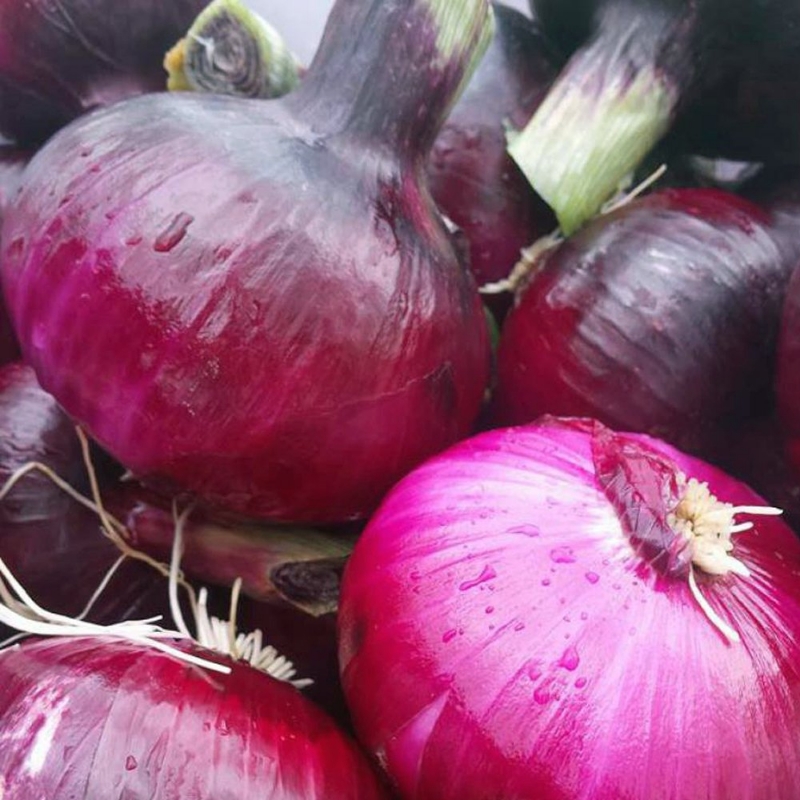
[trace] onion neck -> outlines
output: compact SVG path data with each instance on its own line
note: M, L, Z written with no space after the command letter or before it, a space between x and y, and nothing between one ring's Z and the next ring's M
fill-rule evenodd
M571 234L597 213L668 130L679 106L695 82L692 27L696 25L692 4L673 3L643 4L620 2L605 6L593 39L572 58L524 130L509 137L509 152L536 191L554 210L565 235Z
M362 143L385 147L412 157L427 155L446 116L487 47L493 33L493 16L487 0L337 0L330 16L319 50L301 86L285 100L296 115L309 123L317 136L344 134Z

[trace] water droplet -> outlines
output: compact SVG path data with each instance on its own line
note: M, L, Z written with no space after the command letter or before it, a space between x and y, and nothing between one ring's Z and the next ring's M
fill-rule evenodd
M579 689L580 689L584 688L587 684L588 680L584 677L580 677L582 678L578 678L575 682L575 687Z
M576 561L576 557L572 548L565 546L560 546L552 550L550 554L552 560L556 563L573 563Z
M551 585L551 581L549 578L545 578L541 582L543 586L549 586Z
M573 645L565 650L557 665L569 671L573 671L576 670L580 663L579 655L577 650Z
M458 632L454 629L450 629L443 634L442 640L444 643L448 643L452 641L456 637Z
M529 665L528 671L528 675L531 680L534 681L538 680L543 674L540 663L538 662L534 662Z
M542 687L540 687L535 690L533 695L534 699L538 704L543 705L549 703L551 699L551 695L549 691Z
M496 577L496 572L490 565L486 565L478 577L461 583L458 588L462 591L465 591L473 588L491 580Z
M128 771L132 771L138 768L138 763L136 759L133 755L129 755L126 760L125 765L125 769Z
M492 607L491 605L486 607L485 612L487 614L492 614L494 611L495 610L493 606Z
M193 216L185 212L181 212L175 216L168 226L157 236L153 247L156 252L169 252L177 246L185 237L189 227L194 220Z
M595 584L599 582L600 577L597 573L589 571L585 575L586 580L591 584Z
M508 530L508 533L524 535L530 537L536 537L540 536L541 532L537 526L528 524L517 526Z

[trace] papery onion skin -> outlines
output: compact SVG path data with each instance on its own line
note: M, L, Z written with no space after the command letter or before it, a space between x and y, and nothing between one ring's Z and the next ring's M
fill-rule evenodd
M421 163L450 104L491 31L488 6L475 0L458 16L437 18L427 0L383 4L379 13L343 0L336 9L315 63L298 90L277 101L261 103L225 97L147 95L81 119L52 139L31 162L19 200L4 224L2 264L5 293L24 354L49 392L114 456L134 473L168 490L179 488L241 515L284 521L338 521L367 515L394 482L422 459L467 434L479 410L489 370L488 341L480 299L421 180ZM405 32L387 51L382 38L399 27ZM378 28L370 36L352 37L369 18ZM453 43L435 26L450 25Z
M47 0L1 0L0 5L0 134L26 146L40 142L73 119L90 110L142 93L164 90L165 78L162 63L164 53L183 33L208 0L138 0L122 3L111 0L63 0L55 4Z
M179 797L200 800L311 800L335 798L377 800L386 796L366 760L335 724L293 688L249 667L233 664L231 676L212 675L144 647L117 640L78 639L32 641L0 655L0 785L13 800L38 800L43 797L125 798L129 800L174 800Z
M548 255L543 266L522 289L504 327L498 354L498 381L495 419L506 424L524 424L544 413L595 417L614 428L650 433L695 453L711 454L729 428L764 404L772 378L779 311L793 264L772 236L770 218L763 210L731 194L711 189L661 190L596 220Z
M506 129L521 129L539 105L558 72L563 60L535 23L517 11L496 2L494 6L496 23L494 38L471 80L447 119L433 147L427 170L433 196L440 208L464 233L469 243L470 265L479 285L505 279L519 259L521 250L557 226L555 218L547 206L535 193L506 151Z
M800 542L778 517L755 518L756 529L737 535L734 554L752 570L750 577L708 577L695 570L702 594L742 637L742 644L729 644L693 600L686 577L667 577L633 545L598 481L593 455L595 425L564 422L493 431L459 444L409 475L389 494L364 533L346 570L340 612L340 657L345 691L361 741L379 758L407 800L511 798L546 800L649 800L763 800L793 797L800 777ZM647 437L627 434L617 439L658 454L690 477L706 482L721 501L759 505L764 502L751 490L716 469Z

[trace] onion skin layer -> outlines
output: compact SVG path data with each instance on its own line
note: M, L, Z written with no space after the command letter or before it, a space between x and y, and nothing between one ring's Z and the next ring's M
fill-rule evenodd
M615 428L649 433L695 453L711 453L730 427L762 404L771 380L779 311L793 263L771 235L769 216L757 207L733 195L716 190L662 190L596 220L552 252L521 293L503 328L498 355L498 379L495 419L506 424L523 424L545 413L570 416L592 416Z
M162 65L164 53L183 34L208 0L128 0L123 3L116 0L61 0L57 4L46 0L0 0L0 134L26 146L39 143L73 119L88 111L141 93L164 90L166 79Z
M0 785L13 800L72 797L137 800L264 800L326 800L333 798L376 800L387 797L365 759L331 720L292 687L242 665L233 664L231 676L211 675L146 648L118 641L79 639L32 641L0 655Z
M397 83L409 59L405 39L394 41L392 53L380 51L382 38L352 37L353 26L364 24L369 7L341 2L312 69L298 90L279 101L258 102L225 97L147 95L84 118L58 134L32 159L19 200L4 224L2 265L5 294L24 354L46 388L121 464L153 484L197 494L210 504L247 516L283 521L339 521L367 515L391 485L421 460L467 434L479 410L489 370L488 339L480 300L422 180L422 161L477 50L465 38L445 60L432 46L426 0L386 3L377 18L389 29L402 18L421 52L414 82ZM393 116L377 102L393 88ZM489 12L475 0L471 20ZM418 114L422 96L429 115ZM472 37L485 41L483 26Z
M599 483L593 459L594 438L583 423L569 421L488 432L435 457L398 484L369 523L346 570L340 609L340 657L344 686L359 738L382 761L406 800L484 800L488 798L554 800L768 800L793 797L800 780L800 541L778 517L756 518L756 529L737 535L734 554L753 571L749 578L695 576L710 605L741 634L742 644L729 644L698 607L685 578L667 576L632 542ZM644 436L623 435L634 446L651 448L690 477L705 481L720 500L740 504L764 504L753 491L714 468Z

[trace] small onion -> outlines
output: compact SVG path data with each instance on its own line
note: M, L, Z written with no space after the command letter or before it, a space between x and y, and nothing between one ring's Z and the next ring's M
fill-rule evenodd
M407 476L387 497L358 542L345 574L340 609L340 657L345 691L360 739L385 767L404 797L425 800L516 798L543 800L788 800L796 795L800 774L800 542L752 490L713 467L646 436L615 433L592 421L549 419L537 425L489 432L450 449ZM751 528L739 515L766 513Z
M292 687L250 667L232 663L230 675L207 674L163 654L132 643L112 639L36 640L0 653L0 796L22 800L81 798L141 800L265 800L345 800L376 800L387 797L363 755L332 721Z

